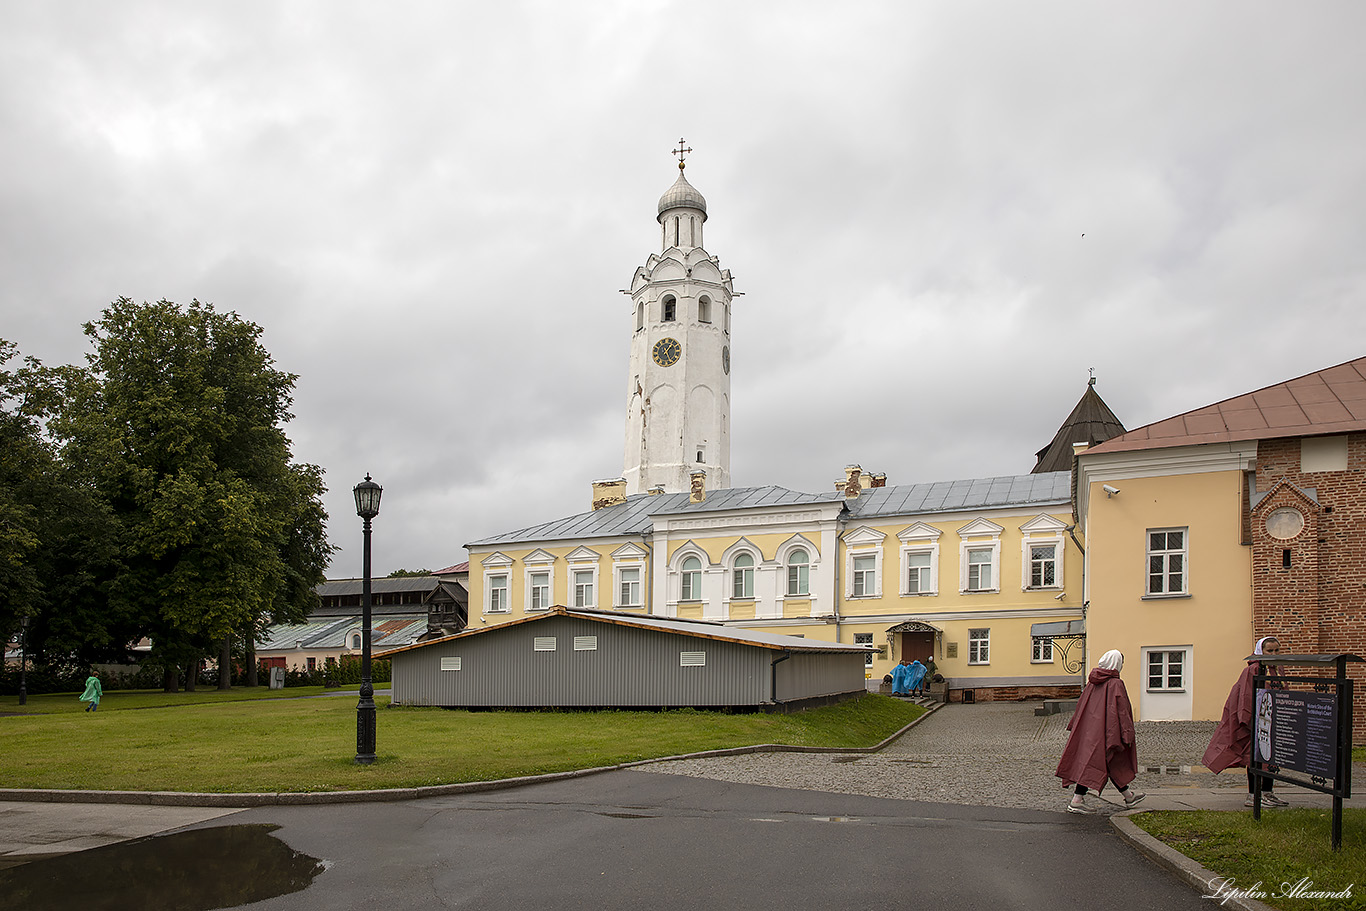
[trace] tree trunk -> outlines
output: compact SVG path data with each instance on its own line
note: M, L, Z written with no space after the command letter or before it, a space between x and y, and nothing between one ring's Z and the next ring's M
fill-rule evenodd
M185 692L194 692L196 688L200 659L196 658L188 663L186 667L186 675Z
M252 628L249 626L245 650L246 674L246 685L250 687L255 687L259 685L258 678L258 662L255 655Z
M231 634L225 634L221 644L218 665L219 675L218 690L227 690L231 688L231 673L232 669L231 650Z
M178 692L178 683L179 671L175 666L169 665L164 668L163 683L163 690L167 693L174 693Z

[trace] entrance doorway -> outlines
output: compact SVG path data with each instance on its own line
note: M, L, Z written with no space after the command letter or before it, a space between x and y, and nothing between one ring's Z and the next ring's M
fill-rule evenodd
M918 660L925 664L926 658L934 654L934 633L930 631L900 632L900 647L897 660L905 659L913 661Z

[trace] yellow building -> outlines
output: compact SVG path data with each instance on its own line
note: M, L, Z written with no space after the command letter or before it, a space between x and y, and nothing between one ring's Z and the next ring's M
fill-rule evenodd
M1051 641L1032 636L1034 624L1082 620L1082 553L1070 527L1070 472L1057 472L941 483L881 487L852 465L840 492L818 495L775 487L708 489L699 481L691 492L624 495L622 480L594 484L593 510L469 544L471 624L496 625L563 605L679 617L868 647L867 674L875 686L901 658L924 660L932 655L952 698L1017 698L1075 692L1081 683L1079 663L1067 672Z
M1087 648L1092 658L1113 647L1127 655L1122 675L1140 720L1216 719L1258 636L1277 635L1285 653L1364 653L1366 644L1366 485L1366 357L1134 429L1079 454L1077 465L1077 516L1086 541ZM1366 699L1357 696L1357 716L1366 720ZM1363 685L1362 668L1354 665L1349 672Z

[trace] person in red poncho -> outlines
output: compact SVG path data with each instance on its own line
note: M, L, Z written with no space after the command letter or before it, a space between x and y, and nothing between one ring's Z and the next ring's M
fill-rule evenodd
M1131 705L1119 673L1123 663L1123 655L1117 650L1110 650L1101 657L1097 667L1093 669L1068 726L1071 733L1055 773L1068 785L1075 785L1075 791L1067 808L1068 812L1085 814L1095 812L1083 802L1088 789L1102 791L1107 781L1112 781L1123 796L1126 807L1133 807L1146 796L1129 788L1137 773L1136 739Z
M1232 766L1248 768L1250 762L1255 691L1253 677L1261 672L1262 662L1254 660L1249 662L1235 683L1226 701L1220 721L1202 758L1202 763L1213 772L1218 773ZM1264 779L1262 785L1262 805L1268 807L1283 807L1289 804L1273 793L1274 779ZM1254 648L1254 655L1280 655L1280 643L1276 637L1264 637L1258 640ZM1253 807L1254 775L1248 770L1249 793L1244 806Z

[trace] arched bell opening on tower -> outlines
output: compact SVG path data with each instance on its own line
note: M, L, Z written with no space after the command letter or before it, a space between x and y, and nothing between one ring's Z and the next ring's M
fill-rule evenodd
M711 323L711 299L704 295L699 298L698 305L698 322L703 323Z
M662 303L662 322L672 322L676 321L676 299L671 295L663 298Z

